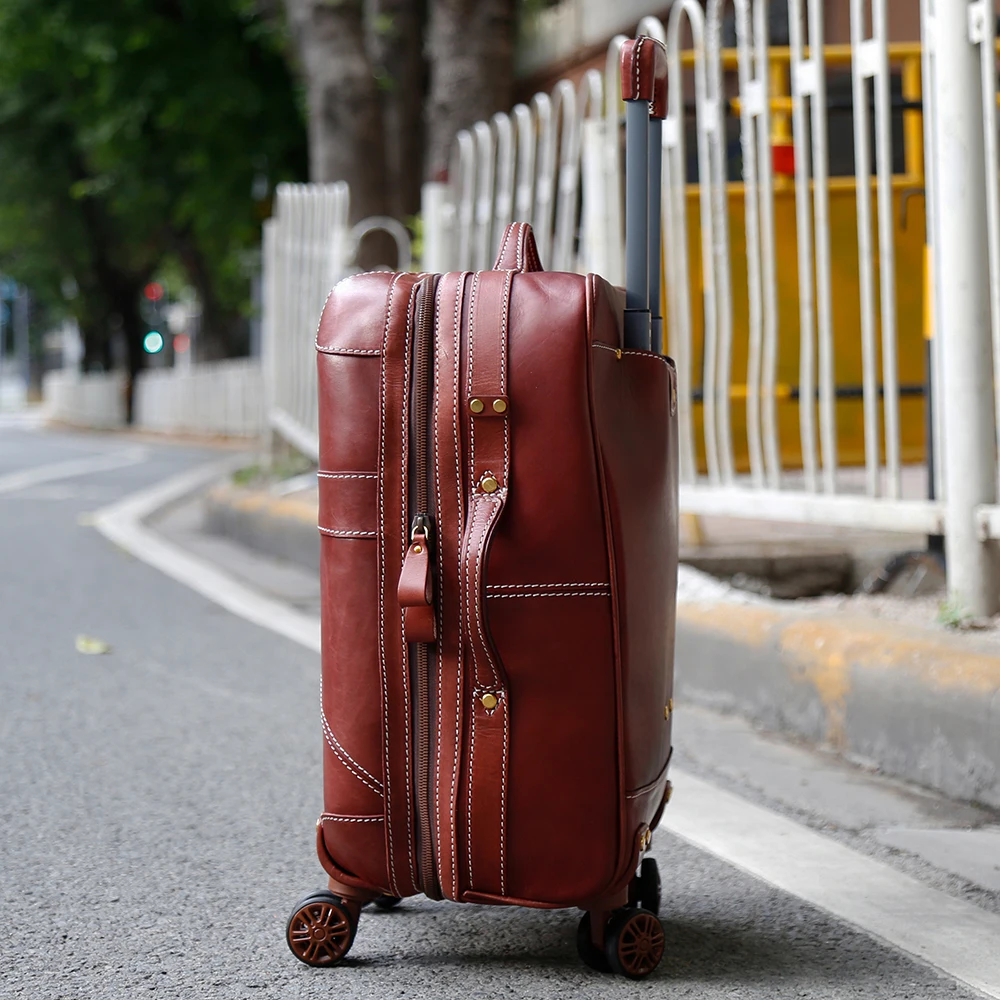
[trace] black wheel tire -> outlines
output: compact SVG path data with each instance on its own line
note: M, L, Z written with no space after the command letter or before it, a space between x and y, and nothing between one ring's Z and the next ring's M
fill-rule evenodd
M665 942L663 929L656 915L642 908L622 908L612 914L605 937L605 952L609 965L613 972L631 979L642 979L654 971L662 959Z
M638 906L658 916L660 912L662 890L660 874L656 860L651 857L645 857L641 863L638 881Z
M340 897L331 892L322 890L311 894L303 899L290 916L286 926L286 941L293 954L303 963L315 967L331 967L339 963L351 949L357 928L357 921Z
M388 895L382 895L373 901L375 906L383 910L391 910L400 904L401 898Z
M604 951L598 946L593 943L591 932L591 920L589 912L585 912L578 925L576 939L578 955L583 963L595 971L603 973L610 973L611 969Z

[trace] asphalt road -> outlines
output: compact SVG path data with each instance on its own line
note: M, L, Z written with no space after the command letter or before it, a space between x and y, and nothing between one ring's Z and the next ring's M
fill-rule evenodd
M45 432L0 424L0 996L76 1000L153 995L184 998L397 997L761 997L964 998L982 994L817 908L669 834L658 833L653 846L664 876L667 956L656 976L639 984L596 975L580 966L573 943L578 914L407 901L394 912L365 911L350 959L340 968L319 972L296 963L283 942L285 919L301 895L325 882L313 850L314 822L321 808L320 731L316 710L318 659L314 652L233 615L109 543L90 526L93 510L219 455L215 451L114 437ZM110 644L106 655L83 655L74 646L81 633ZM110 454L126 464L80 473L78 459L107 463Z

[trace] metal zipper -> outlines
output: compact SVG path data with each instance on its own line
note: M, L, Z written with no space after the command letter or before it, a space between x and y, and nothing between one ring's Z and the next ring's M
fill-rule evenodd
M431 484L428 469L430 405L433 377L433 334L434 304L437 276L422 279L416 295L413 336L413 375L410 442L414 485L411 494L412 513L410 530L411 542L421 536L429 554L433 557L433 533ZM435 866L430 805L432 801L432 733L431 684L432 644L420 642L412 644L414 668L411 673L415 720L415 748L414 777L417 825L417 848L420 888L429 898L442 899Z

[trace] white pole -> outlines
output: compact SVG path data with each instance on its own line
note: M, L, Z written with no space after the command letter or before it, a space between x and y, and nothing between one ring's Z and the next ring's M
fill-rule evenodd
M997 569L992 543L979 541L974 508L995 501L996 444L993 417L993 395L982 115L983 109L977 50L969 40L968 0L935 0L933 16L925 16L922 37L934 45L935 70L930 94L937 124L934 156L938 214L934 224L937 286L933 295L940 304L943 394L945 451L947 568L950 596L975 615L989 615L998 609Z

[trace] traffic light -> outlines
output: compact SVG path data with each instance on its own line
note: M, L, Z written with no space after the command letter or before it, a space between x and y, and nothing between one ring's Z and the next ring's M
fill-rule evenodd
M145 335L143 342L143 347L146 352L150 354L156 354L163 350L164 344L164 339L162 335L159 331L153 330Z

